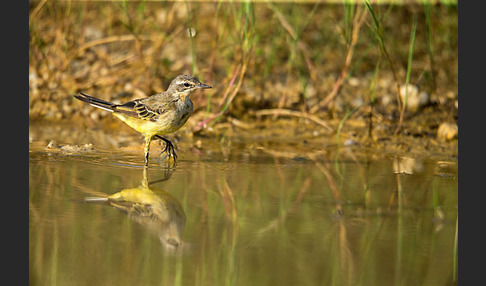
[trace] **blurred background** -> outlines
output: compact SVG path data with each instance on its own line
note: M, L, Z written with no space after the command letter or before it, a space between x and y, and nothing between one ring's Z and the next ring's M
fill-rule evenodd
M399 134L416 138L453 140L457 138L458 78L458 1L377 1L342 1L316 1L274 2L244 1L226 2L172 1L166 2L132 1L99 2L95 1L29 1L29 118L31 123L46 122L78 122L83 126L128 130L108 113L80 104L72 96L81 91L106 100L120 103L164 91L172 79L179 74L193 74L203 82L212 85L213 89L192 96L196 109L180 136L197 134L231 138L235 133L250 136L270 127L292 135L310 130L316 135L341 134L343 138L359 141L366 139L394 138Z

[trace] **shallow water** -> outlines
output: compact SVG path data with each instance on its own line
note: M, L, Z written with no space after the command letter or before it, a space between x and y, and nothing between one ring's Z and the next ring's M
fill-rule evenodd
M456 283L456 239L458 195L457 161L437 161L430 159L366 156L355 159L349 156L329 155L329 159L283 158L261 151L235 147L228 150L196 153L181 147L178 153L180 160L175 168L169 168L154 155L147 170L142 167L142 152L130 152L96 148L90 152L69 154L46 149L30 142L29 169L29 276L31 285L373 285L444 285ZM109 202L92 199L113 196Z

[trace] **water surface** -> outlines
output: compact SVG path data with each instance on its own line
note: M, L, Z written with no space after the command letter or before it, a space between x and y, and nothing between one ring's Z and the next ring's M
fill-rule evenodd
M186 148L178 153L180 160L175 168L169 168L152 156L148 169L142 167L142 153L98 149L80 154L69 154L38 147L31 141L29 160L29 276L31 285L441 285L454 284L456 277L456 239L458 194L457 161L440 161L424 158L384 157L373 155L359 157L332 155L314 161L304 157L288 158L272 155L264 150L233 148L225 152L216 151L196 153Z

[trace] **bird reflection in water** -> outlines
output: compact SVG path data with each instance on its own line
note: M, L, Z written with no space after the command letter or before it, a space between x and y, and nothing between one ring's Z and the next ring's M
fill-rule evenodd
M89 203L106 204L111 206L126 213L129 218L144 226L150 231L156 234L165 248L171 252L178 252L183 250L183 242L181 239L181 235L184 229L186 221L186 217L183 209L178 200L166 191L153 187L153 184L169 179L172 173L171 169L168 168L164 178L153 182L148 182L147 177L147 168L144 168L142 182L138 187L125 189L107 197L85 197L84 202Z

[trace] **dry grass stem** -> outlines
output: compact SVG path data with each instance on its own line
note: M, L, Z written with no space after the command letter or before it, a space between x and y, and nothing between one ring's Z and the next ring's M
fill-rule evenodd
M332 131L333 130L327 123L316 116L311 114L294 110L284 109L264 109L253 112L255 116L276 115L280 115L297 117L301 118L308 119L327 129L328 130Z
M314 114L315 113L323 108L327 107L338 95L339 91L347 76L351 63L354 53L355 47L358 41L359 32L363 24L366 17L366 12L361 5L357 5L358 7L357 11L353 20L353 25L351 41L347 49L345 61L344 65L341 71L340 76L335 83L331 92L325 99L321 101L310 109L310 113Z

